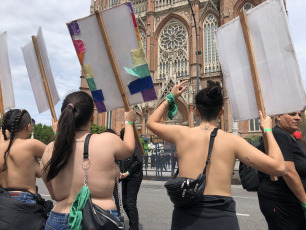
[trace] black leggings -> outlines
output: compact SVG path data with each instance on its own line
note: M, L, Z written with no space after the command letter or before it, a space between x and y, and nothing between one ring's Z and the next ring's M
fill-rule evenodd
M297 202L285 202L275 201L271 199L258 195L260 208L268 224L269 230L306 230L306 222L303 211L301 205Z
M236 214L235 207L235 202L232 197L216 196L206 195L202 197L203 198L191 206L187 208L179 208L175 207L173 213L171 230L220 230L224 229L229 230L239 230L239 226L238 221Z

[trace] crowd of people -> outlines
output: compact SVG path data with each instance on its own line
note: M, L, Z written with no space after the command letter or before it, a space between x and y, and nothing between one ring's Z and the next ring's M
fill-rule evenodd
M133 125L137 117L134 110L125 113L125 127L119 136L113 131L90 135L90 129L93 123L94 105L92 98L85 92L79 91L70 94L64 99L59 120L52 125L56 139L47 146L36 139L29 139L33 124L30 114L26 110L14 109L6 112L2 121L2 134L0 146L0 229L81 229L88 220L87 213L81 212L91 200L96 216L100 209L108 213L112 220L122 222L120 207L120 195L122 195L124 209L129 219L129 230L139 230L139 219L137 207L137 196L141 185L143 162L134 138ZM180 178L188 178L188 182L196 179L203 171L208 154L209 145L212 150L205 172L206 179L203 193L185 207L174 206L171 229L175 230L186 229L217 229L238 230L239 226L235 208L235 202L231 194L231 181L236 159L261 172L258 193L260 208L266 220L270 230L299 230L306 229L306 151L304 145L294 135L301 121L301 111L275 116L276 126L272 129L272 117L264 117L259 110L260 126L264 140L265 153L254 147L239 136L217 129L217 123L223 113L223 98L222 89L219 83L208 79L207 84L195 97L195 110L201 124L193 128L177 125L169 125L161 123L165 113L173 108L175 102L187 88L187 80L175 85L170 93L149 118L147 126L154 134L175 145ZM36 183L36 178L42 178L52 198L56 202L54 207L40 197ZM213 144L209 141L213 129L216 133ZM122 194L117 185L121 181ZM279 178L271 181L271 176Z

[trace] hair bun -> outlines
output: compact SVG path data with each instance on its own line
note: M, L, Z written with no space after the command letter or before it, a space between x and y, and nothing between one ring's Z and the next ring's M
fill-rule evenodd
M211 98L215 98L217 96L221 95L221 87L219 82L215 82L211 80L208 80L207 83L207 91L208 89L207 96L209 96Z

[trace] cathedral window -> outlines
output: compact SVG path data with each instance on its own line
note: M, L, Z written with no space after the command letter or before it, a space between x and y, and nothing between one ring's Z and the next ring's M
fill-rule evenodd
M184 77L188 76L189 72L188 41L188 33L185 26L180 22L178 20L172 19L165 25L161 32L159 37L158 54L158 79L168 79L169 77L176 78Z
M111 7L119 4L119 0L108 0L108 4L110 8Z
M241 11L243 8L246 12L247 11L254 7L251 3L247 3L242 7Z
M216 49L215 40L215 33L218 28L218 21L217 19L214 15L210 14L205 18L203 27L204 37L203 42L204 40L203 48L204 46L204 68L204 72L207 73L213 72L220 71L220 66Z
M142 30L140 28L139 32L140 32L141 39L143 46L144 51L146 54L146 33Z

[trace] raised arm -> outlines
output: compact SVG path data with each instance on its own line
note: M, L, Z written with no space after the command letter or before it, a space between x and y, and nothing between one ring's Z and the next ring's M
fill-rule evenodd
M123 141L118 137L116 137L116 143L117 143L114 147L116 148L115 152L115 156L116 160L122 160L127 158L131 156L133 153L135 149L135 138L134 134L133 125L136 119L136 112L133 110L128 111L130 112L125 112L125 132Z
M261 112L259 112L260 118L260 126L262 130L265 130L264 134L266 137L268 146L268 151L267 155L260 151L256 148L252 146L240 137L235 138L234 144L236 151L236 157L241 161L251 167L267 174L277 176L281 176L285 175L285 165L283 156L281 151L275 139L271 130L272 126L272 120L268 116L264 119Z
M173 125L168 125L160 123L165 113L168 112L169 103L166 99L165 101L160 104L160 105L153 113L150 117L147 123L147 127L154 133L163 139L169 142L174 143L175 143L175 140L178 140L180 136L181 131L180 133L181 126ZM187 86L183 85L189 81L187 80L186 80L177 85L174 86L171 92L174 96L175 100L186 90Z

